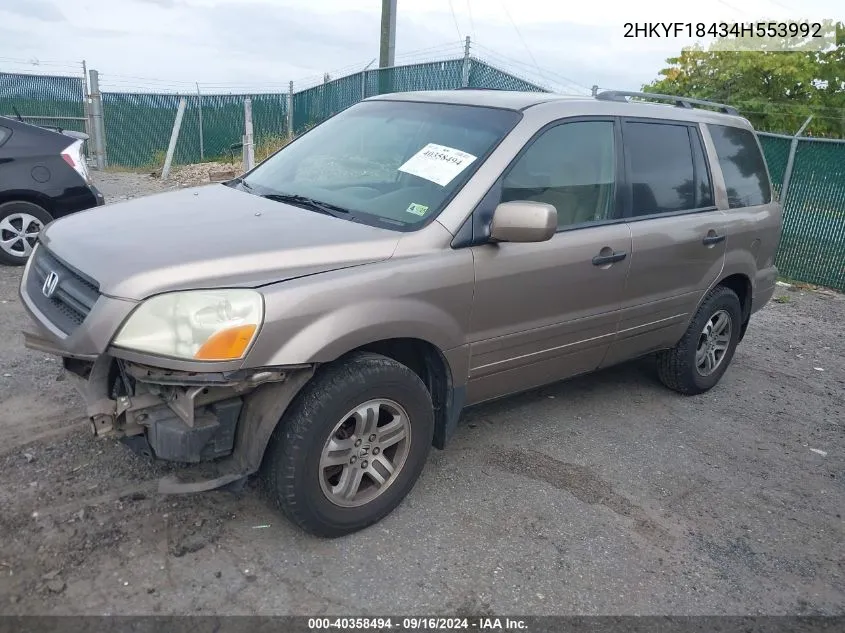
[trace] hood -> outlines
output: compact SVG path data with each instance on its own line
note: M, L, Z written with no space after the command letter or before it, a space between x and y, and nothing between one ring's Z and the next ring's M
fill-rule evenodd
M254 287L307 275L389 259L402 234L389 230L360 224L263 198L220 184L215 184L154 195L83 211L52 222L41 234L41 242L58 257L98 283L102 293L115 297L139 300L164 291L213 287Z

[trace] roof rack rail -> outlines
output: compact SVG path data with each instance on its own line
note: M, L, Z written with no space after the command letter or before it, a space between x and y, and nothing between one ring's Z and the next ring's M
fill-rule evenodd
M677 107L690 108L694 105L698 105L717 108L721 112L726 114L735 115L739 114L738 110L734 107L729 105L703 100L671 95L633 91L606 90L596 94L596 99L607 101L627 102L626 97L646 98L656 100L674 102Z

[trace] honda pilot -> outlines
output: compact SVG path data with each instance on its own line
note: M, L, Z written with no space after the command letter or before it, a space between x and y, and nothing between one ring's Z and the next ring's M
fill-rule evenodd
M226 183L174 191L73 214L48 224L26 266L19 293L32 319L25 333L26 346L62 357L66 373L80 385L95 435L118 437L140 454L187 465L159 483L163 492L190 492L237 485L256 472L281 512L307 531L331 538L361 529L390 514L415 485L431 447L445 448L464 408L650 354L656 358L656 375L671 390L694 397L714 387L725 373L753 315L772 298L777 274L774 262L782 216L753 127L728 106L675 97L605 91L592 98L482 90L458 90L384 95L367 99L313 128L244 175Z

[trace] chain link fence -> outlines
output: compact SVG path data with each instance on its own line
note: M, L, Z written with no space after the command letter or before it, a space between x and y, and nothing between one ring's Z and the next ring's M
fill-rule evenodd
M16 118L19 114L24 121L37 125L51 126L82 132L86 132L85 99L85 86L83 77L21 74L17 73L0 73L0 115Z
M504 71L472 55L457 58L358 72L298 91L250 94L178 94L102 92L108 164L112 167L158 169L163 164L179 101L186 99L186 108L174 156L174 165L213 160L240 162L244 128L244 99L251 98L255 145L279 146L292 134L299 133L365 98L391 92L425 90L445 90L463 87L545 92L545 88ZM845 140L801 138L796 143L784 204L784 227L776 262L782 274L788 278L845 290ZM85 83L82 77L53 76L0 73L0 114L13 115L16 108L29 122L86 131ZM793 137L759 132L776 194L782 197Z
M800 138L797 142L790 175L788 188L782 201L784 212L783 230L776 260L780 272L784 277L845 291L845 140ZM759 133L776 192L780 197L789 162L788 159L792 137Z
M786 170L791 141L789 137L764 133L758 133L758 137L760 141L767 163L776 197L780 198L781 194L783 181Z
M247 94L212 94L109 91L106 84L101 89L107 163L110 167L154 170L163 164L179 102L185 98L186 108L173 159L173 164L186 164L212 160L239 161L244 131L244 99L252 99L254 142L269 148L282 144L287 137L300 133L365 98L384 93L426 90L447 90L462 87L539 91L543 88L473 57L463 56L458 58L361 71L295 92ZM57 77L0 73L0 114L14 115L14 106L24 115L38 115L30 122L53 125L63 117L67 117L62 127L86 132L85 107L85 83L82 77Z
M283 94L193 95L103 92L103 104L109 166L115 167L136 167L154 169L163 164L180 99L186 99L186 107L174 155L174 164L188 164L211 160L239 161L244 130L244 100L251 97L256 143L264 142L272 136L280 137L286 135L288 96Z

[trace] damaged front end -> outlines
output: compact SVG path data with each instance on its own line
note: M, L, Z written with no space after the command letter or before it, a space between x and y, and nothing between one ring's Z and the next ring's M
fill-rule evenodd
M203 465L200 469L186 469L177 477L166 477L160 484L160 492L193 492L220 487L240 480L257 471L273 430L290 402L314 372L312 365L219 372L195 372L166 370L103 355L93 362L64 357L65 371L83 395L94 434L101 437L115 437L143 456L185 464Z

